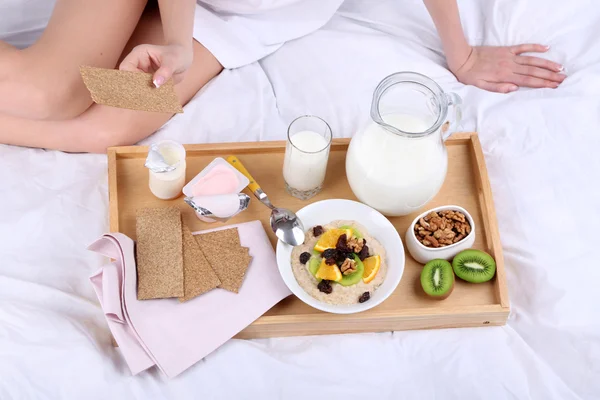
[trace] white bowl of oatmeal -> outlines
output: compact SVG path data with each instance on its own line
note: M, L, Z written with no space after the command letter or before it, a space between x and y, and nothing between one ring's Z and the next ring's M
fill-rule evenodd
M368 206L354 201L333 199L317 202L307 206L297 212L307 231L306 239L304 245L293 247L278 241L276 254L279 271L284 281L294 295L307 304L317 309L331 313L346 314L361 312L379 305L391 295L399 284L403 273L405 260L404 248L399 234L390 221L377 211ZM346 250L335 253L314 250L321 237L330 230L345 230L350 238L346 236ZM337 281L317 278L318 269L329 262L329 268L337 267L342 275ZM366 259L379 257L379 270L368 278L364 276L365 266L360 264L374 265ZM320 226L324 229L324 233L315 237L313 228ZM306 261L307 256L300 258L303 253L309 253L310 259ZM332 257L338 257L335 265ZM328 261L324 254L330 256ZM366 253L363 246L368 248ZM367 283L362 278L367 278Z

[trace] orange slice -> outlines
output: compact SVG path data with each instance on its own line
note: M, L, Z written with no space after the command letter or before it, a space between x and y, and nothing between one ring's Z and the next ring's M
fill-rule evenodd
M325 260L322 260L321 264L315 276L318 279L334 281L336 282L341 280L343 276L336 264L330 265L326 264Z
M322 252L326 250L331 248L335 248L338 240L340 236L346 234L349 239L352 235L352 229L331 229L323 233L316 244L314 248L315 251Z
M363 282L368 283L372 281L376 276L380 268L381 264L381 258L378 254L367 258L363 260L364 267Z

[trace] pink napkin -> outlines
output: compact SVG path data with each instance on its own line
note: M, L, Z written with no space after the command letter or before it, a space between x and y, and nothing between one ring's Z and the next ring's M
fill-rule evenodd
M180 303L177 299L137 300L136 291L136 268L134 254L134 242L125 235L117 233L106 234L88 248L113 259L113 263L106 265L90 278L104 312L110 329L132 373L136 374L156 364L171 379L213 351L247 326L284 298L291 294L279 275L274 252L260 221L246 223L208 230L207 232L238 227L241 245L249 248L253 258L241 288L238 294L217 288L185 303Z

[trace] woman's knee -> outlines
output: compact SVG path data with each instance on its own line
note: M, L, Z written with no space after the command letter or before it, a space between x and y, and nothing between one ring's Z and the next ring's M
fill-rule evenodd
M92 99L79 74L78 70L67 73L63 71L56 71L51 68L42 68L35 56L25 52L20 52L16 57L14 71L11 75L11 81L19 86L18 97L22 106L27 108L22 113L26 118L42 120L61 120L73 118L79 115L89 108L92 103Z
M40 115L42 119L53 120L62 120L74 118L80 115L91 106L93 102L88 92L82 91L80 85L76 83L66 83L58 88L50 86L40 85L38 95L40 110Z

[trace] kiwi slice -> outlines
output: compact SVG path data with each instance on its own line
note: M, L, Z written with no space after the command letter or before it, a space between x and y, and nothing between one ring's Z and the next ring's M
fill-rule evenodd
M350 225L345 225L343 226L342 226L338 229L351 229L353 233L353 236L357 238L358 239L362 239L363 237L361 233L354 227Z
M353 254L354 259L356 263L356 271L351 274L347 275L343 275L343 277L338 283L344 286L350 286L356 284L362 280L364 272L364 265L357 255Z
M482 251L474 249L469 249L461 252L454 257L452 264L455 274L460 278L468 282L475 283L480 283L488 281L495 275L496 269L496 264L494 259L488 254Z
M421 285L425 293L430 296L437 299L442 300L448 297L452 292L454 288L454 273L451 265L448 261L441 259L435 259L430 261L426 264L421 272Z
M309 263L309 270L312 275L315 276L320 266L321 262L321 259L322 258L313 256L313 257L310 258Z

